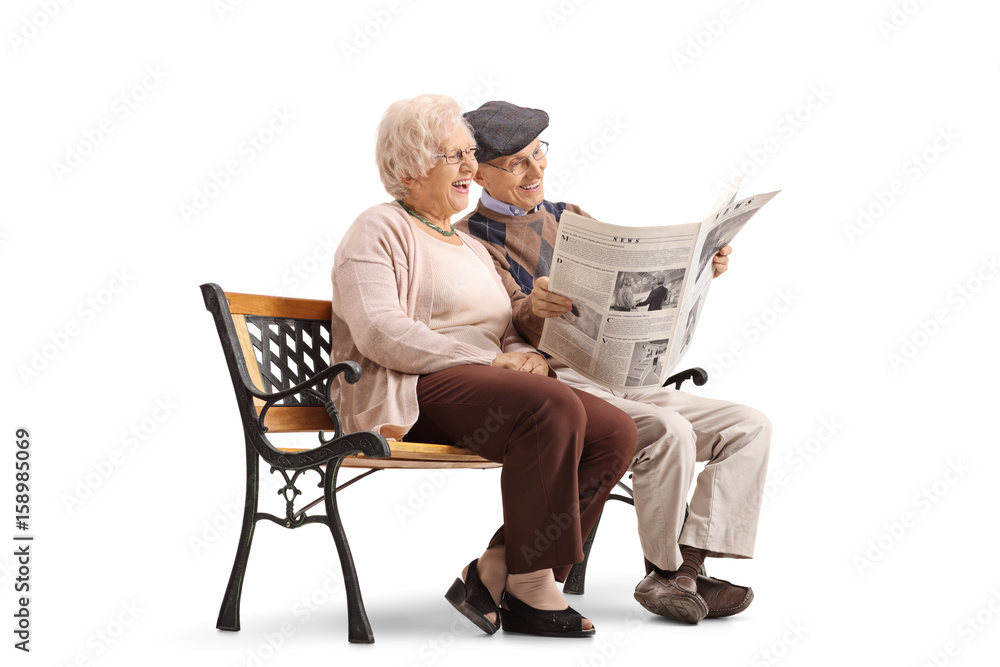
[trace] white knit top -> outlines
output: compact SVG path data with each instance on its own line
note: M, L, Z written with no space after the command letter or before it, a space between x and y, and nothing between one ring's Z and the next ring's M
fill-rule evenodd
M511 317L511 309L509 297L497 287L493 272L466 244L454 245L436 239L424 233L417 233L418 240L428 250L433 276L433 305L429 326L433 331L493 353L501 353L504 335Z

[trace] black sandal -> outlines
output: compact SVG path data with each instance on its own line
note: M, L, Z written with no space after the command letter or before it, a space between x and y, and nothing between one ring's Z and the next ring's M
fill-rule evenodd
M571 607L561 610L540 610L528 605L504 590L502 597L500 615L503 631L549 637L587 637L595 635L595 628L584 630L582 626L583 616Z
M485 615L489 613L498 613L499 609L494 601L492 596L479 577L476 559L469 564L465 581L458 577L445 595L446 599L461 613L478 627L489 635L495 634L500 629L499 620L495 624Z

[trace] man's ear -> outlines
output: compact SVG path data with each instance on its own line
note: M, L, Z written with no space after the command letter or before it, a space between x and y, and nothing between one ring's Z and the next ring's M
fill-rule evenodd
M480 164L477 170L473 177L474 182L485 189L487 186L487 181L483 174L484 174L484 170Z

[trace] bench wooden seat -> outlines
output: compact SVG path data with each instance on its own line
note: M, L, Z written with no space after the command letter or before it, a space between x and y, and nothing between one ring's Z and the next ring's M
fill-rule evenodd
M361 368L352 362L331 363L331 302L325 301L224 292L216 283L201 285L205 305L213 317L233 384L244 433L246 461L246 499L237 553L217 621L217 629L239 631L242 586L256 522L266 519L290 529L313 523L327 524L336 543L344 577L348 611L348 640L355 643L372 643L375 639L365 610L351 551L337 508L336 492L370 474L386 469L468 468L481 469L501 467L460 447L442 444L389 441L374 432L343 433L338 410L330 398L330 384L341 374L349 384L361 379ZM280 493L287 503L284 518L258 511L260 459L286 480ZM314 471L322 477L323 496L304 507L294 508L300 492L295 483L304 471ZM273 446L267 435L318 432L319 446L307 449ZM587 561L597 526L584 544L585 560L574 567L564 587L564 593L583 593ZM703 369L689 369L666 380L678 387L689 378L700 386L708 379ZM340 468L368 468L366 472L338 487L337 478ZM627 495L612 494L611 498L632 504L632 490L620 483ZM309 509L322 502L326 514L309 515Z
M345 458L341 466L347 468L384 468L388 467L405 468L465 468L476 469L499 468L501 464L484 459L459 447L435 444L392 441L388 441L392 458L387 459L372 459L361 455ZM306 450L279 448L283 451L295 452Z

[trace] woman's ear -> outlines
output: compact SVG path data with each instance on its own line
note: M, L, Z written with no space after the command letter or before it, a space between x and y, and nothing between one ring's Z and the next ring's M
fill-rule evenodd
M409 176L403 176L400 180L408 189L412 190L419 189L420 185L419 181Z

